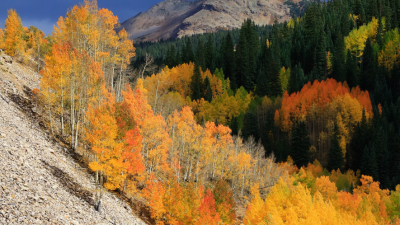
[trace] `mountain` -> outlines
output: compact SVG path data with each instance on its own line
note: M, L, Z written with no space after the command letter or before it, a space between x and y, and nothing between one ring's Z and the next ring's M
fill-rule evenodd
M166 0L157 4L145 12L139 14L129 19L122 23L119 29L125 28L130 35L130 39L139 39L145 41L154 41L162 39L174 38L178 38L190 35L216 31L222 29L230 29L240 27L245 19L250 18L258 25L272 24L276 18L278 22L288 21L293 14L298 15L303 11L310 0L197 0L193 1L183 0Z

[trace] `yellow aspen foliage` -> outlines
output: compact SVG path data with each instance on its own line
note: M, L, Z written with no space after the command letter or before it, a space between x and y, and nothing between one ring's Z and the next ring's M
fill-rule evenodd
M6 20L5 27L5 50L8 55L13 56L17 56L22 55L25 51L25 43L22 38L23 38L24 33L20 17L18 15L15 10L11 9L9 10L8 11L8 16Z
M387 32L384 36L384 41L382 49L380 53L379 52L378 60L379 64L383 66L389 71L391 71L396 63L398 64L400 59L400 36L397 28L395 29Z
M287 90L290 77L290 72L291 74L290 68L286 69L285 67L282 67L279 74L280 79L282 88L282 93L283 93Z
M198 112L195 116L197 122L206 121L217 121L222 124L226 125L233 118L239 116L242 111L246 111L249 104L251 100L251 95L246 92L243 88L237 90L236 94L234 96L230 96L226 91L219 97L213 100L211 103L203 100L188 102L188 105L192 107L194 111Z
M375 38L378 30L378 19L372 17L372 21L366 25L361 26L357 29L353 29L350 33L349 36L345 37L345 45L346 51L350 50L351 54L356 55L358 59L362 57L366 42L368 38L370 39L373 44L375 42ZM382 18L382 23L384 23L386 19Z
M4 49L5 47L4 33L3 29L0 28L0 49Z
M336 183L331 182L328 176L323 176L316 179L315 187L320 193L324 199L331 199L336 198L337 192L337 188L335 184Z
M322 177L317 182L323 193L318 190L313 194L301 184L293 185L289 183L285 183L281 178L275 185L264 201L260 197L257 185L252 190L252 199L247 209L246 214L243 220L244 224L319 224L329 224L333 225L340 224L385 224L385 220L381 218L377 218L371 210L359 207L360 200L357 196L342 192L337 193L334 184L330 182L327 177ZM344 210L343 205L337 208L336 201L348 202L346 207L353 206L357 208L357 213L352 213L350 209ZM339 200L336 200L336 194L339 194ZM350 197L346 199L344 195ZM354 197L359 201L354 201Z
M126 176L126 168L124 168L122 153L122 143L117 142L118 130L118 126L115 117L115 97L109 94L108 99L103 101L98 109L90 106L86 114L87 120L89 121L89 125L85 130L85 136L87 141L91 144L92 150L97 159L90 163L89 166L93 171L101 171L101 173L107 176L107 183L104 184L107 189L113 190L120 188Z

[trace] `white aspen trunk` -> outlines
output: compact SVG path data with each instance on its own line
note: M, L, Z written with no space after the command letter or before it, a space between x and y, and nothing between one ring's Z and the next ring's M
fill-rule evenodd
M61 80L61 132L63 137L64 135L64 111L63 100L64 102L63 90L62 77Z
M121 67L120 75L119 84L117 96L117 102L121 101L120 100L121 88L122 72L123 66L123 61L124 61L122 58Z
M71 92L70 96L71 104L71 117L70 121L71 125L71 148L75 147L74 146L74 126L75 122L74 117L75 112L74 111L74 85L73 78L71 78Z
M159 85L159 80L157 80L157 86L155 98L154 109L154 113L157 114L156 110L157 102L158 89Z
M54 135L52 123L51 112L50 97L50 92L48 87L47 91L48 89L48 97L49 95L48 100L48 105L49 119L51 131L52 135Z
M245 181L246 169L247 171L246 166L243 172L242 186L241 191L241 197L243 197L244 188L245 184Z
M190 162L190 167L188 180L190 183L191 178L192 168L193 157Z
M38 42L38 61L37 59L38 63L36 64L38 64L37 71L39 74L40 70L40 45Z

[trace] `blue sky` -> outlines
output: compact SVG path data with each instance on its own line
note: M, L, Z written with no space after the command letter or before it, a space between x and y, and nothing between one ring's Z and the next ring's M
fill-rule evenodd
M28 27L32 25L38 27L47 34L50 34L53 30L53 26L57 21L60 16L64 17L68 9L72 8L75 5L84 1L82 0L1 0L0 7L0 27L3 28L7 15L7 10L11 8L15 9L21 18L23 25ZM119 17L120 23L126 20L140 12L147 11L148 9L162 0L98 0L98 4L100 8L107 8Z

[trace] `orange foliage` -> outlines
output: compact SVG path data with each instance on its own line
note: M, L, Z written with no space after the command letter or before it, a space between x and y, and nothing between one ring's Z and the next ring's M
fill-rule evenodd
M165 194L165 190L161 182L156 180L155 180L153 175L151 175L151 178L147 180L146 184L146 188L145 189L144 188L142 193L144 198L145 197L148 201L148 203L150 207L151 217L155 219L158 223L156 224L164 224L162 221L162 217L166 211L164 207L163 200L163 195Z
M199 217L195 223L201 225L206 224L215 225L220 224L220 216L215 207L215 201L210 189L208 189L206 195L203 200L198 210L199 210Z
M151 109L150 105L147 104L147 100L145 96L146 92L142 87L141 79L139 80L135 94L128 85L127 87L127 91L123 92L124 100L124 104L126 104L137 125L139 132L143 139L142 142L142 148L141 153L144 158L144 162L148 173L157 172L165 173L169 171L169 167L167 160L168 149L170 145L171 141L166 129L166 124L164 120L161 116L155 116Z
M287 131L291 130L292 122L306 117L314 105L322 110L331 102L338 97L348 94L359 102L369 115L373 115L372 111L372 107L368 91L362 91L357 87L350 90L346 83L343 84L332 79L328 79L325 81L314 81L313 85L310 82L305 85L300 92L289 95L286 91L282 102L282 107L275 115L276 123L280 125L282 130Z

